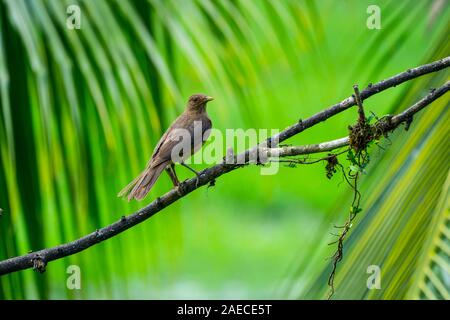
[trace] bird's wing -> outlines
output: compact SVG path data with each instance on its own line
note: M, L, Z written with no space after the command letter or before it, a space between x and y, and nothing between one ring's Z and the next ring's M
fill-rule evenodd
M153 167L157 166L161 163L171 160L172 152L173 148L181 142L182 138L182 133L179 128L173 128L167 132L167 135L163 136L162 140L158 145L158 149L150 161L150 166Z
M157 155L162 145L167 138L167 137L169 134L173 129L173 127L169 127L160 139L155 148L151 157L149 164L150 164L151 160Z
M166 131L162 136L158 142L148 163L147 162L147 167L151 166L152 165L154 161L160 153L162 146L165 144L166 140L169 140L168 143L170 143L170 140L173 140L177 137L175 137L176 133L174 131L175 128L177 128L182 117L180 115Z
M185 114L181 114L175 121L169 129L164 134L158 143L150 160L147 166L150 167L154 167L163 162L171 160L172 151L180 142L183 145L178 146L177 150L180 150L180 154L176 156L183 156L183 151L185 152L189 150L189 155L185 154L184 156L188 156L192 154L201 147L210 134L211 123L210 118L202 119L202 135L196 138L195 127L195 119L188 119ZM198 142L193 140L200 138ZM184 136L189 133L189 136Z
M210 119L208 118L206 118L203 124L203 130L202 134L203 136L203 142L205 142L207 140L211 133L212 123Z

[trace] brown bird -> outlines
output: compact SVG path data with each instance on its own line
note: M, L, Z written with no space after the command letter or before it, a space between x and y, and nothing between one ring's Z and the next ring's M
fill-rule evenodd
M133 199L141 200L146 196L157 180L165 168L175 187L181 186L175 172L174 163L179 163L195 173L198 180L198 173L183 162L200 149L210 134L212 123L207 114L206 109L206 104L214 98L201 94L194 94L189 99L185 110L173 123L166 131L161 138L155 148L153 154L144 171L121 191L117 196L121 197L126 195L129 201Z

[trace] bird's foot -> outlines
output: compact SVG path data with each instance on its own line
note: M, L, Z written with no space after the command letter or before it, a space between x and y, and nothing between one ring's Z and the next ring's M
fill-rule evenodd
M196 174L196 181L195 188L198 188L198 185L200 180L200 176L199 172L198 172L183 162L180 163L180 164L187 168L191 171Z
M186 184L189 179L187 179L183 181L178 183L179 184L175 185L175 189L176 189L178 194L181 196L185 193L186 189ZM198 188L200 181L200 174L197 174L196 178L195 179L195 188Z
M198 188L198 185L200 181L200 174L197 173L196 176L196 180L195 187Z
M175 187L177 191L177 192L181 197L185 192L185 181L178 183L177 187L176 185Z

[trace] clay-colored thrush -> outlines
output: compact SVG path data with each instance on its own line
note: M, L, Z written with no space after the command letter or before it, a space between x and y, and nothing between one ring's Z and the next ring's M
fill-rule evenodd
M208 137L211 129L212 123L207 114L206 109L206 104L214 98L201 94L195 94L190 97L185 110L173 123L162 136L155 148L153 154L144 171L118 194L119 198L126 195L129 201L133 199L140 200L146 196L164 169L167 171L173 183L176 187L180 186L174 167L174 163L179 163L186 167L198 175L199 174L183 162L200 149Z

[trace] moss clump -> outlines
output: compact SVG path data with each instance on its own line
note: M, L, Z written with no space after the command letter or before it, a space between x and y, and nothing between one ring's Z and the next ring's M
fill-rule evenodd
M351 148L357 153L367 149L368 144L374 139L374 134L373 127L365 121L363 122L359 122L352 126L349 126L349 144Z

